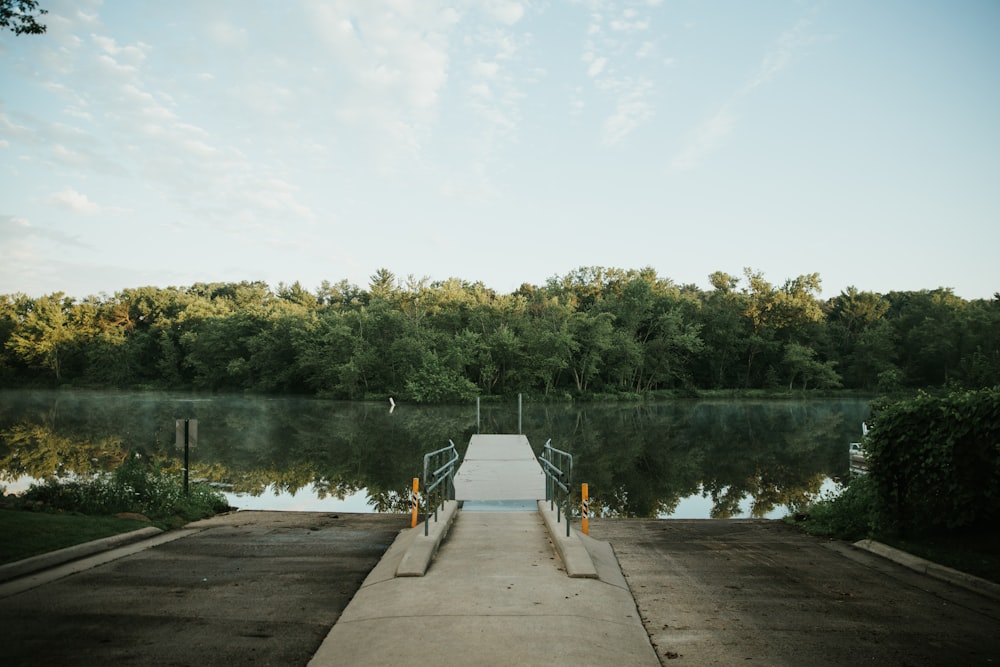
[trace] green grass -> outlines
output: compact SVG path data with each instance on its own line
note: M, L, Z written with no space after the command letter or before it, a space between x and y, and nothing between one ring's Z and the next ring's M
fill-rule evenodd
M111 474L84 480L66 480L50 479L33 485L17 498L4 498L0 514L0 563L5 563L153 525L164 529L175 528L229 509L224 495L207 485L195 484L186 490L176 470L164 469L142 457L136 456L128 459ZM138 513L150 519L153 523L115 517L122 512Z
M0 542L0 565L94 540L140 529L152 525L146 522L109 516L90 516L68 513L50 513L12 510L0 510L0 534L3 538Z

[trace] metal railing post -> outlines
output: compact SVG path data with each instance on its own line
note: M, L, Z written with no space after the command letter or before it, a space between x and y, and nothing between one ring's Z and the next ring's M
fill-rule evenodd
M424 455L424 497L426 501L424 514L425 536L429 535L429 525L433 497L433 510L434 520L438 521L438 509L446 501L454 498L454 486L453 482L458 455L457 451L453 442L449 439L449 446Z
M550 511L554 509L557 515L557 522L561 522L564 511L562 504L557 496L560 490L565 494L565 512L567 537L570 535L570 523L572 515L571 499L572 493L572 471L573 459L572 454L552 447L551 439L546 442L539 460L546 476L546 498L550 503Z
M519 435L523 434L522 427L522 395L520 392L518 395L518 433Z

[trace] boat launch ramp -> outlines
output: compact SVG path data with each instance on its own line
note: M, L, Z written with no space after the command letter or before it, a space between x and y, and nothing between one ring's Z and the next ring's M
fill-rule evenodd
M564 665L605 664L660 665L610 546L574 531L567 536L557 508L546 500L546 475L524 435L474 435L454 478L455 500L446 503L425 535L424 525L403 531L359 589L310 662L312 666L404 664L414 659L443 666L533 664Z

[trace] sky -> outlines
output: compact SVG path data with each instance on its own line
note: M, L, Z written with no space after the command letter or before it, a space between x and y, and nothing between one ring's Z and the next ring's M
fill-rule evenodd
M802 274L819 273L825 299L851 286L873 292L950 288L965 299L991 298L1000 288L1000 6L995 0L448 0L105 0L40 0L48 33L36 36L0 32L0 294L108 296L127 288L245 280L317 288L325 281L368 286L371 274L384 267L400 278L477 281L503 294L587 267L654 268L662 278L710 289L710 273L757 271L776 286Z

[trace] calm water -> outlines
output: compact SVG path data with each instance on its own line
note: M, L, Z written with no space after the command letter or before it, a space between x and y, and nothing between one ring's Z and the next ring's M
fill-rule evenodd
M175 419L198 419L198 442L191 455L191 478L204 478L225 488L230 504L245 509L286 509L359 512L408 511L408 491L412 478L421 474L423 454L453 441L462 453L477 428L476 404L428 407L400 404L390 413L388 403L352 403L307 399L179 395L144 393L1 391L0 396L0 481L9 492L22 490L35 479L53 475L78 475L113 469L127 452L138 452L164 465L178 466L183 454L175 447ZM574 454L574 484L589 484L592 511L608 515L689 518L782 517L790 504L836 488L848 474L848 443L860 437L860 423L868 415L868 402L862 399L789 401L677 401L646 403L533 404L525 397L520 427L538 453L547 441ZM481 406L479 429L482 433L518 433L517 400Z

